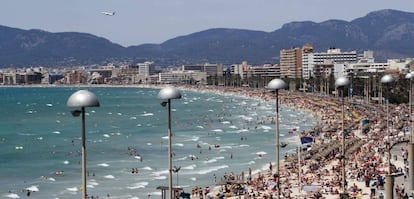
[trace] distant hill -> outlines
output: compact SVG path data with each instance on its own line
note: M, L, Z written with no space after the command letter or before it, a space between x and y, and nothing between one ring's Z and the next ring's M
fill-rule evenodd
M309 21L295 22L288 23L273 32L269 32L222 28L212 29L177 37L160 44L146 44L137 46L123 47L104 38L85 33L68 32L60 33L52 33L40 30L25 30L0 26L0 67L14 66L18 67L31 66L65 66L87 64L101 64L117 62L129 63L152 60L159 65L178 65L188 63L205 63L203 62L230 64L246 61L252 64L278 63L279 50L296 46L300 47L307 43L314 46L315 51L321 52L331 47L340 48L344 51L356 50L360 53L364 50L374 50L377 59L414 57L414 13L386 9L373 12L349 22L340 20L329 20L319 23Z

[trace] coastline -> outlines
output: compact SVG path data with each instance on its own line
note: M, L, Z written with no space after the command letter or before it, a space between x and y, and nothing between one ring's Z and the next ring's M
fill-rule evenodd
M340 177L341 163L335 156L340 153L340 146L335 142L340 142L341 110L339 106L340 102L337 98L312 94L294 93L284 91L279 95L280 103L293 108L304 110L314 115L318 122L317 128L307 132L315 138L314 147L303 155L309 158L301 160L301 168L298 168L297 157L293 156L288 159L281 166L281 175L282 193L289 198L298 198L302 196L312 197L320 193L323 198L339 198L339 193L341 189ZM361 195L361 198L370 198L371 187L364 186L365 177L360 176L361 170L371 170L376 176L375 180L387 173L387 154L385 150L387 134L384 124L385 113L382 105L370 104L357 104L355 100L347 99L346 103L345 124L350 133L347 137L347 172L348 191L353 194ZM177 86L176 89L198 92L212 92L218 94L230 94L253 98L269 102L274 101L274 96L262 90L243 88L235 88L208 86ZM274 185L275 180L270 170L267 176L265 172L253 176L247 183L246 190L242 197L246 198L259 195L264 198L275 194ZM407 121L400 121L407 113L408 107L403 104L397 106L391 105L391 113L400 117L391 118L397 125L392 127L396 134L392 138L393 143L404 141L405 134L401 133L401 127L407 126ZM157 89L170 85L85 85L45 86L25 85L11 87L77 87L81 88L100 87L146 88ZM310 189L299 191L297 177L299 169L303 175L301 185ZM367 128L368 133L362 133L361 121L365 118L369 118L370 122ZM220 188L212 190L210 197L220 197ZM400 161L392 161L394 165L405 167ZM236 193L231 193L231 188L228 197L238 197ZM375 164L375 168L370 168L369 164ZM375 187L380 191L382 187Z

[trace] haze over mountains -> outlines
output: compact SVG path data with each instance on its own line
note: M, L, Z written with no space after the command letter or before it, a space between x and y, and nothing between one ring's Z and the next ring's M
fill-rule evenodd
M45 66L52 67L115 63L132 63L148 61L155 61L156 65L162 66L203 63L207 62L214 63L233 64L247 61L251 64L278 63L279 50L294 47L300 47L306 44L312 44L315 52L323 52L332 47L340 48L344 51L356 50L360 52L367 50L374 50L377 60L384 60L388 58L399 58L414 57L414 13L405 12L394 10L379 10L348 22L341 20L330 20L319 23L308 21L286 23L281 28L271 32L221 28L210 29L171 39L159 44L148 44L126 47L114 43L104 38L85 33L70 32L54 33L38 30L25 30L3 26L0 26L0 68L13 67Z

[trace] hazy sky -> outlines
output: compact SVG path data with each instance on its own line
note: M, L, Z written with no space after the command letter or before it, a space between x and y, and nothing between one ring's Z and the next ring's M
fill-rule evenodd
M294 21L309 21L320 22L330 19L339 19L349 21L364 16L370 12L382 9L395 9L414 13L414 2L410 0L1 0L0 7L0 25L24 29L40 29L51 32L80 32L89 33L106 38L124 46L137 45L145 43L160 43L178 36L186 35L211 28L234 28L265 31L269 32L280 28L283 24ZM100 13L103 11L116 12L115 16L107 16Z

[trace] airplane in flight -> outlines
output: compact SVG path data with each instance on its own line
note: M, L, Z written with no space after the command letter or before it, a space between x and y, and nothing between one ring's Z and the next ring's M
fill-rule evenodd
M102 14L110 16L114 16L115 14L115 12L107 12L103 11L105 12L101 12Z

